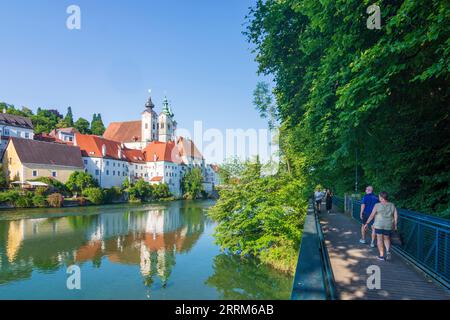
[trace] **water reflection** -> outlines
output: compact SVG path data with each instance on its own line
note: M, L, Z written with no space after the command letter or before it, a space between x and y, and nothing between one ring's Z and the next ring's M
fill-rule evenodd
M206 280L206 284L214 287L219 290L222 299L229 300L255 300L278 299L289 299L291 294L292 282L292 278L269 267L261 264L257 261L253 259L246 259L244 260L237 256L221 254L215 257L213 262L214 274Z
M251 260L243 261L238 258L222 254L214 242L213 232L214 224L206 215L206 209L214 203L206 201L180 201L168 203L139 206L122 205L102 207L72 208L52 210L29 210L0 213L0 219L0 299L289 299L293 278ZM73 264L80 265L82 272L82 290L75 291L66 290L66 268Z
M202 209L197 206L177 204L153 206L144 209L133 208L117 213L110 213L53 218L23 219L15 221L0 221L0 285L13 281L29 278L33 270L44 272L51 272L75 263L80 265L90 261L96 269L101 267L102 258L106 257L111 263L138 265L145 284L151 286L155 277L159 278L164 287L175 264L175 254L188 252L195 244L204 230L206 219Z

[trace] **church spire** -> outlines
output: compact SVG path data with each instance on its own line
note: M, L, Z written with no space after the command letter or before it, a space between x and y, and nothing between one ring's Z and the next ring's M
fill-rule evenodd
M163 107L162 112L168 116L173 117L174 115L172 111L171 110L167 97L165 96L164 100L163 101Z
M151 97L150 95L145 105L146 109L153 109L155 106L152 101Z
M164 97L163 106L162 112L166 114L167 115L172 118L173 116L172 110L170 109L169 102L167 99L167 97Z

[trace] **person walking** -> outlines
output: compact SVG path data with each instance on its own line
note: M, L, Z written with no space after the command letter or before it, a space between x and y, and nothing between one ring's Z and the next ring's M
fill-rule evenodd
M375 204L379 202L377 196L373 194L373 187L369 185L366 187L365 192L366 193L363 198L361 204L360 214L360 218L362 222L361 229L361 236L360 243L365 244L366 242L365 238L366 236L366 229L364 226L367 222L371 214ZM375 247L375 237L376 239L375 231L373 227L373 222L369 225L372 229L371 238L371 243L370 245L372 248Z
M329 214L332 208L332 197L333 195L330 189L327 189L325 196L326 208L328 214Z
M314 197L317 211L320 213L321 205L324 196L324 192L321 191L320 188L317 188L314 194Z
M379 203L375 204L371 214L364 227L367 228L368 224L374 219L375 220L374 225L375 231L377 238L377 244L379 252L378 259L386 261L384 260L390 259L390 252L391 244L390 237L393 230L397 230L398 214L395 205L388 200L388 193L384 191L379 193ZM386 249L386 256L385 253L385 247Z

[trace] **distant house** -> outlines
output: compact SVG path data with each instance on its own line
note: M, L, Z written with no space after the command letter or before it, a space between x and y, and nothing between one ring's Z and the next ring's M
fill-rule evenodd
M33 139L34 137L33 125L30 119L25 117L14 115L8 114L4 112L0 114L0 157L2 157L8 143L8 139L11 137L15 137L27 139Z
M206 182L209 182L213 184L213 186L216 186L221 184L221 181L219 173L219 166L214 164L208 164L206 167L206 171L205 178Z
M66 127L68 128L61 128L52 130L49 134L49 136L53 137L57 140L68 143L74 142L76 133L80 133L79 132L76 128L70 127Z
M16 180L23 182L41 177L52 177L64 183L67 182L69 175L75 171L83 171L83 163L79 147L63 144L48 142L19 138L11 137L7 145L3 158L3 169L10 181Z

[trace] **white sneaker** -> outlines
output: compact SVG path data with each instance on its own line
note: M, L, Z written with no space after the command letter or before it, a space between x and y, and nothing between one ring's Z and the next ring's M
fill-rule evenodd
M362 239L361 239L358 241L362 244L366 244L366 240Z
M371 248L375 248L375 243L373 242L371 242L370 246Z

